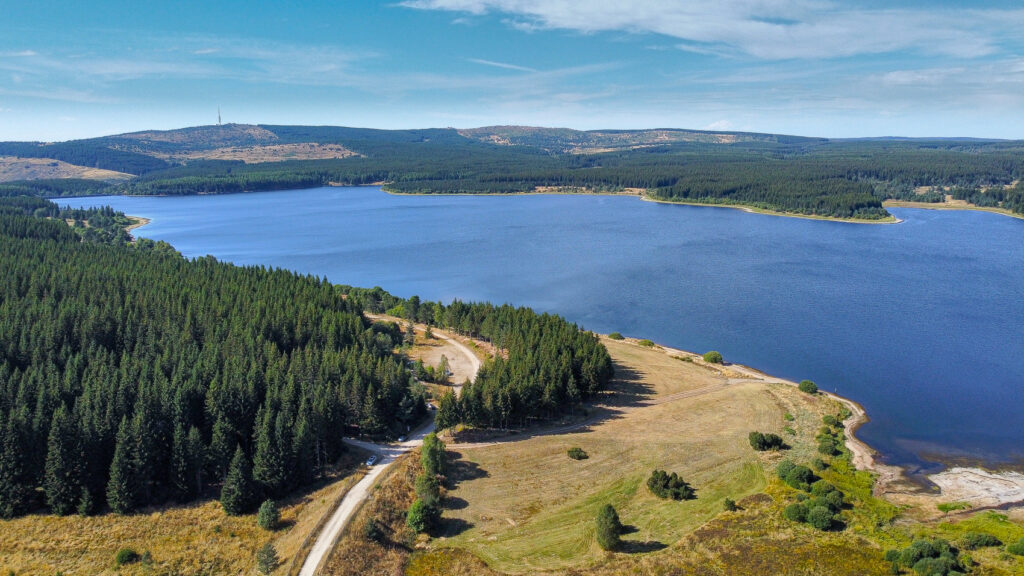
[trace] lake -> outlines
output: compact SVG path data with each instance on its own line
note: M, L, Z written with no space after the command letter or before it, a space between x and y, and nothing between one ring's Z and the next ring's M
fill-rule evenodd
M618 332L697 352L720 350L726 359L794 380L806 378L863 404L872 419L857 434L882 453L886 462L906 466L912 473L931 472L952 461L997 465L1024 463L1024 220L972 211L890 210L903 224L865 225L759 215L732 209L658 204L631 197L547 195L513 196L395 196L370 187L185 197L100 197L60 201L74 207L105 205L154 220L135 234L169 242L188 257L210 255L233 263L278 266L356 286L380 286L397 295L444 301L455 299L506 302L560 314L595 332Z

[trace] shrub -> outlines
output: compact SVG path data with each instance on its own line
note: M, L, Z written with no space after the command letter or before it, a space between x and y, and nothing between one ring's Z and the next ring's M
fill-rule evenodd
M816 478L813 472L807 467L800 465L791 465L787 468L787 472L780 478L790 486L794 488L807 491Z
M833 513L828 507L822 506L814 506L808 510L807 517L807 523L819 530L826 531L832 528L833 522Z
M1011 544L1006 547L1007 552L1014 555L1020 556L1024 556L1024 538L1022 538L1016 542Z
M622 334L618 332L613 332L609 334L608 333L608 338L614 340L623 340L624 338Z
M820 438L818 446L818 452L827 456L834 456L840 453L836 439L830 436L824 436Z
M257 525L264 530L275 530L280 519L280 511L272 499L268 499L261 504L258 511L257 518Z
M418 476L415 481L415 491L417 498L429 506L437 506L440 501L440 483L436 475L431 475L424 472Z
M976 532L968 532L961 540L961 547L968 550L974 550L979 548L1001 546L1003 542L991 534Z
M763 433L754 431L749 433L748 438L751 446L757 451L778 450L784 447L783 439L778 435L771 433Z
M371 541L381 543L384 539L385 534L376 519L370 518L363 526L362 531L364 538Z
M805 522L807 517L807 507L801 503L794 503L789 505L784 509L783 514L786 519L796 522Z
M927 576L957 574L964 572L965 568L959 556L959 551L955 548L951 547L947 541L940 539L934 540L916 540L908 547L898 553L894 565L912 569L919 574Z
M816 384L812 381L805 379L800 382L798 386L799 390L808 394L815 394L818 392L818 388Z
M739 508L736 502L730 498L726 497L723 503L723 506L725 510L730 512L737 511Z
M811 466L814 470L821 471L828 467L827 463L820 458L816 458L811 461Z
M695 491L686 481L681 478L674 471L670 476L667 472L660 470L654 470L649 478L647 483L648 487L653 494L661 498L670 498L674 500L687 500L695 498Z
M786 421L790 421L790 422L795 420L795 418L792 414L787 412L784 416L784 418Z
M717 351L707 351L703 356L703 358L706 362L716 364L722 364L724 360L721 353Z
M596 519L596 537L599 545L605 550L613 550L619 546L620 540L620 535L623 529L616 511L612 505L606 504L601 509Z
M839 421L832 415L825 415L822 419L824 424L831 427L835 427L839 425Z
M115 563L117 566L121 566L137 562L140 560L139 554L134 550L130 548L122 548L115 554Z
M260 573L266 575L271 574L278 565L279 561L276 550L272 543L268 542L257 552L257 568Z
M590 456L582 449L578 447L574 447L569 449L567 453L569 457L575 460L581 460L586 459Z
M436 506L428 505L423 501L418 499L414 501L407 514L407 526L416 532L421 533L426 533L433 529L437 524L440 518L440 511Z
M639 346L650 347L654 347L655 343L652 341L648 339L642 339L638 341Z
M782 460L777 466L776 471L779 478L784 479L795 466L795 464L789 460Z

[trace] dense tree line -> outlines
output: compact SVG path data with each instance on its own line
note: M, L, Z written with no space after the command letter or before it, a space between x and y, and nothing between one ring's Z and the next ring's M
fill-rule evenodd
M964 197L1024 214L1021 192L1001 189L1024 176L1024 147L1018 142L945 140L835 140L739 134L732 145L696 140L624 148L603 152L579 152L602 142L645 140L634 132L588 133L564 130L506 128L509 145L498 145L483 138L468 137L453 129L391 131L334 127L263 126L277 137L275 143L312 142L343 145L359 155L343 159L286 161L248 164L239 161L199 160L180 166L140 152L163 154L215 146L197 127L195 142L162 142L113 137L46 145L31 143L0 143L0 154L57 158L81 165L109 168L141 175L131 182L107 188L86 189L82 183L50 184L32 193L24 182L6 190L0 185L0 194L26 193L57 195L70 193L193 194L305 188L333 184L360 185L384 181L390 191L409 193L528 193L540 185L606 191L639 188L662 200L708 204L735 204L791 213L865 219L887 217L881 201L891 198L934 202L943 200L940 193L917 194L918 186L951 187L966 191ZM242 138L236 145L260 143Z
M209 258L188 261L173 253L85 243L62 221L0 210L0 356L0 516L20 515L44 503L56 514L92 513L106 506L119 513L170 500L186 502L220 483L240 486L237 511L248 511L266 496L277 496L318 476L342 453L341 435L347 429L378 435L416 421L426 411L421 393L392 351L402 337L397 326L371 324L326 281L279 270L226 265Z
M437 302L421 302L417 296L404 301L378 288L362 289L343 287L346 296L368 311L390 313L493 343L502 353L484 364L474 381L464 384L459 399L450 394L440 401L436 422L441 429L460 422L483 427L506 427L525 424L532 419L547 419L567 411L606 387L614 373L610 356L595 334L582 330L558 316L536 313L529 309L480 303L466 303L456 300L447 305Z

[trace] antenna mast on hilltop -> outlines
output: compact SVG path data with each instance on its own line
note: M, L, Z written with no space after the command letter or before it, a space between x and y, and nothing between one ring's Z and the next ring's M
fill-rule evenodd
M221 118L221 111L219 105L218 107L218 126L222 125Z

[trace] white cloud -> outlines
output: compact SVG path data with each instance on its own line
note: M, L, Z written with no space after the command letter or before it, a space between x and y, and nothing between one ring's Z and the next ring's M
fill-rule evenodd
M537 72L537 70L535 69L523 66L475 58L468 58L467 61L474 63L498 68L518 71L527 72Z
M1002 40L1014 40L1024 22L1024 10L966 9L879 9L849 8L850 4L821 0L683 0L672 2L661 0L482 0L409 0L401 4L409 8L462 12L477 15L497 13L507 16L506 22L519 29L562 29L589 33L611 31L658 34L682 40L680 47L686 50L716 52L729 51L765 59L831 58L912 50L923 53L968 58L996 53Z
M728 120L723 119L711 123L707 125L702 128L703 130L714 131L730 131L734 129L734 124Z

